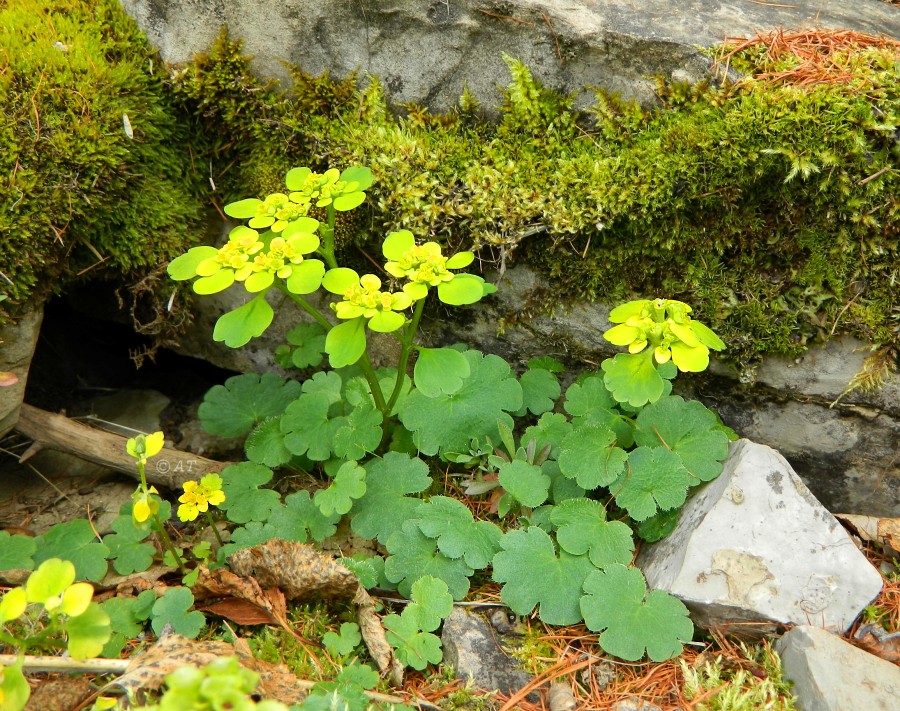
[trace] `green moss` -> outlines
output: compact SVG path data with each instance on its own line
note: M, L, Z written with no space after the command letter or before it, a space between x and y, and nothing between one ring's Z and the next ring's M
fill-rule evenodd
M754 711L758 709L770 709L774 711L795 711L794 698L791 692L790 683L784 678L780 658L767 642L756 647L749 648L742 644L742 657L757 667L758 676L743 668L730 669L721 657L706 663L700 668L692 668L682 660L680 664L683 677L683 692L686 699L695 703L692 707L700 711Z
M798 354L809 342L848 332L879 343L896 343L900 236L900 144L895 130L900 121L900 73L893 57L873 49L843 58L864 80L865 92L853 85L771 86L752 79L722 87L659 84L660 107L652 112L601 94L591 114L575 113L571 100L541 87L523 65L508 59L513 81L503 96L499 122L483 121L476 103L464 93L458 110L438 117L415 105L395 116L376 79L358 91L350 83L296 74L295 94L277 94L271 86L254 82L237 45L223 38L209 54L181 72L172 86L187 110L214 117L201 127L212 143L213 172L228 177L219 185L226 200L273 190L289 166L367 164L377 176L371 203L359 219L359 242L377 241L388 231L406 227L421 237L482 248L484 258L516 256L546 274L555 306L563 299L615 300L629 294L662 295L694 303L701 318L726 337L733 360L749 365L763 353ZM734 56L749 71L760 57Z
M133 23L114 0L20 0L0 8L0 168L0 263L5 291L13 308L57 290L69 279L87 269L94 273L110 268L127 271L148 268L186 248L200 212L189 154L184 148L185 126L179 123L158 78L161 65ZM127 136L124 116L128 117L133 137Z

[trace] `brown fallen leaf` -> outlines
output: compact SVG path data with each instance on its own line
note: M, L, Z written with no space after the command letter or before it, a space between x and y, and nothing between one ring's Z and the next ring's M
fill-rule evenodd
M865 624L857 631L853 639L854 644L868 652L900 666L900 633L888 634L883 628L876 624Z
M45 680L34 690L25 707L24 711L73 711L79 708L93 695L94 689L87 680L69 676L62 679Z
M242 625L267 624L286 624L286 605L284 596L278 588L263 590L255 579L237 575L223 568L211 571L201 567L197 581L192 589L196 600L203 602L207 600L213 601L197 607L198 610L209 611Z
M382 674L390 674L391 683L399 688L403 683L404 666L395 658L392 648L386 638L385 630L381 622L381 617L376 613L377 603L360 584L357 589L353 602L357 608L357 620L363 640L372 657Z
M312 684L303 683L282 664L274 664L252 657L246 645L233 645L219 641L194 641L173 633L164 635L152 646L131 660L125 673L109 685L119 686L129 694L140 700L145 692L158 690L163 684L166 676L180 667L189 666L200 668L217 659L225 657L236 657L241 665L261 675L257 693L264 698L272 698L289 705L301 703L306 698L306 691Z
M351 600L359 584L355 575L330 557L322 554L310 545L274 539L261 545L236 551L228 559L231 570L238 575L255 578L263 588L275 587L280 588L288 600L308 602L326 599Z
M880 518L871 516L848 514L835 514L835 517L839 520L856 535L863 540L869 542L888 547L896 553L900 553L900 518Z
M261 698L278 700L288 705L302 703L315 682L299 679L282 664L274 664L254 658L249 647L244 640L239 639L234 645L219 641L193 641L170 632L162 636L156 644L130 660L125 673L116 680L100 690L101 694L112 686L118 686L128 693L136 696L140 704L145 692L158 690L163 684L166 676L176 669L185 666L202 667L217 659L225 657L236 657L241 665L260 675L260 680L256 692ZM365 695L374 702L394 705L404 703L429 711L440 711L439 707L417 697L407 698L370 691Z

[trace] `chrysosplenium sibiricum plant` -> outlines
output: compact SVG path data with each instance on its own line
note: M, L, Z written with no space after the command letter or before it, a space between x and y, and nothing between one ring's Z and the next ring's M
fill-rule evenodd
M345 518L357 535L376 541L382 556L342 560L367 587L395 587L414 602L385 621L398 658L417 669L440 660L439 639L433 634L456 600L467 596L473 573L486 569L501 586L501 599L518 615L538 614L546 623L566 625L584 621L606 652L630 660L676 656L693 629L684 604L661 591L648 591L641 572L633 566L635 537L656 541L671 532L690 489L719 475L732 433L707 407L672 394L672 380L679 371L701 372L724 343L681 302L663 299L633 301L613 309L607 339L629 350L603 362L600 371L583 373L563 391L557 378L564 365L550 357L532 359L520 374L501 358L462 346L426 347L415 340L425 305L433 297L450 306L472 305L496 290L480 276L463 271L475 260L472 251L445 254L442 245L401 229L387 235L382 244L383 268L365 275L338 264L334 236L336 213L361 207L374 180L367 167L317 173L302 167L287 173L284 192L227 204L224 213L239 221L222 247L198 246L169 264L169 274L204 295L235 287L248 293L246 303L218 319L213 338L237 349L264 332L274 316L265 294L276 288L298 306L302 317L275 354L280 365L306 371L303 382L269 373L238 375L209 390L199 412L207 431L227 437L244 436L248 461L225 468L216 502L235 528L217 556L221 565L231 551L278 537L296 541L325 540ZM268 486L280 469L318 473L322 487L281 497ZM396 367L373 368L367 333L391 334L399 343ZM486 505L469 506L480 496Z

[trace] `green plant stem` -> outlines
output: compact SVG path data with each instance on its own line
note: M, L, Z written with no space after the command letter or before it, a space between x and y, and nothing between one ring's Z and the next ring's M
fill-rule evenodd
M383 415L382 428L384 431L387 426L390 415L390 409L387 405L382 391L367 351L363 353L358 363L369 385L376 407Z
M308 314L320 325L328 332L332 327L332 324L313 306L305 299L301 296L293 293L288 290L284 283L280 281L276 283L278 288L290 298Z
M327 225L320 227L319 233L322 237L322 246L320 251L330 269L338 268L337 260L334 255L335 246L334 239L334 234L336 215L333 205L327 205Z
M223 541L219 533L211 514L209 510L207 510L206 515L209 525L213 532L216 540L220 548L224 545Z
M5 630L0 629L0 641L5 645L10 646L17 649L23 648L26 646L24 641L18 639L11 635L7 634Z
M182 559L165 529L157 514L152 514L153 524L160 539L164 546L173 556L179 569L183 575L187 575L189 571L186 568Z
M397 375L393 391L387 405L387 409L388 413L392 412L400 395L413 345L413 340L418 328L419 323L423 312L426 299L424 298L416 302L413 318L410 322L404 329L401 339L401 352L398 364Z

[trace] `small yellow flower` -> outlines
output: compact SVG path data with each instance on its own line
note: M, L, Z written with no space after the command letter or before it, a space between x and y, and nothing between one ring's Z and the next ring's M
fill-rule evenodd
M325 289L343 297L343 301L331 305L338 318L348 320L363 316L368 320L368 327L374 331L387 333L395 331L406 323L406 316L400 312L410 307L413 302L412 296L404 292L386 292L379 290L383 283L376 275L366 274L360 277L354 270L346 268L337 268L329 271L325 276L322 283Z
M128 454L138 460L140 464L144 465L150 457L154 456L162 450L164 443L164 433L160 431L149 435L142 434L128 440L126 444L126 450Z
M384 242L382 250L385 257L389 260L385 265L385 271L397 278L407 278L408 282L404 287L404 291L414 300L422 299L427 295L428 287L434 287L453 280L457 276L449 270L465 268L475 259L472 252L460 252L450 257L443 257L439 243L427 242L420 245L415 244L414 234L407 230L400 230L389 234Z
M157 514L159 510L159 501L151 494L158 494L157 489L152 486L145 492L139 488L134 494L132 498L133 502L132 515L134 520L138 523L144 523L152 516Z
M183 484L184 494L177 499L181 502L177 512L181 521L194 521L201 512L206 512L210 505L216 506L225 501L225 493L221 490L222 480L218 474L208 474L201 479L199 483L195 481L188 481Z

